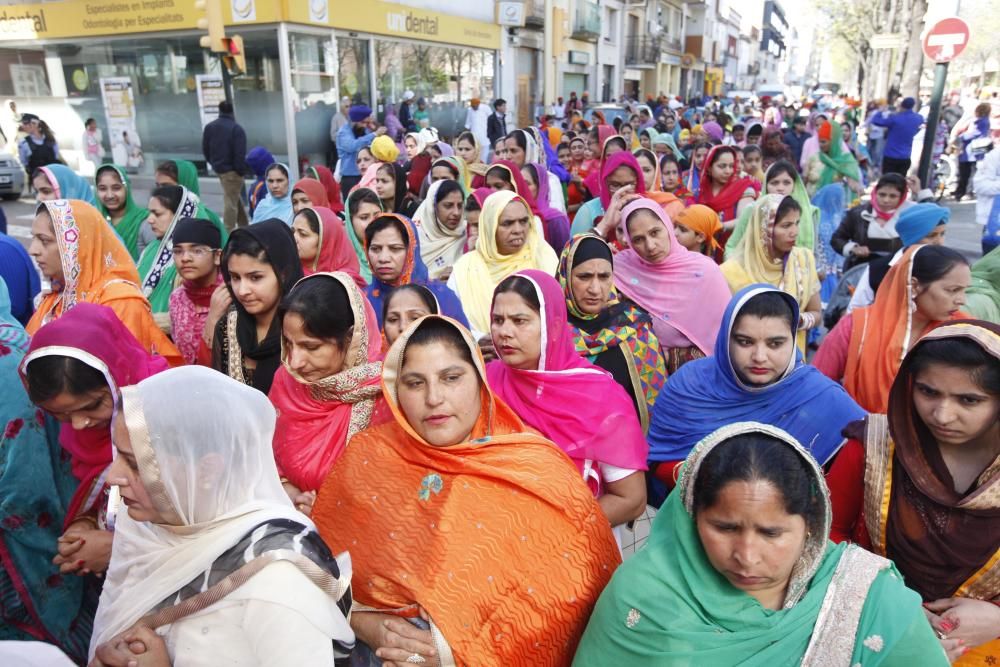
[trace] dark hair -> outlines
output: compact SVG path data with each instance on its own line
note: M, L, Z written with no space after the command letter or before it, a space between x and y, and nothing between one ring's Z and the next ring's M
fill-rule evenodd
M452 324L440 318L429 318L420 323L407 341L403 354L402 365L405 365L407 354L411 348L428 345L436 342L453 348L465 362L474 367L476 366L470 349L466 341L458 329Z
M469 212L474 211L481 211L482 208L478 200L474 194L469 194L465 202L465 211Z
M666 163L673 163L677 165L680 170L680 163L677 157L671 151L662 155L660 159L660 165L661 171Z
M118 182L124 185L125 183L121 175L113 164L106 164L98 167L95 173L95 182L99 180L103 173L110 173L114 175Z
M621 117L617 117L613 119L612 124L616 132L620 132L621 128L624 123Z
M752 135L756 136L757 135L763 135L763 126L760 124L755 124L749 128L747 132L748 136Z
M692 154L697 151L701 149L705 149L710 151L714 146L714 144L710 142L700 142L694 145L692 150Z
M792 163L786 160L778 160L771 165L767 171L765 179L768 183L774 178L782 174L787 174L794 182L799 176L798 171Z
M629 148L625 141L624 137L620 135L613 135L608 138L603 146L601 147L602 151L606 150L607 146L613 141L617 141L621 142L622 150L628 152Z
M513 139L522 150L527 150L527 132L523 130L512 130L504 139Z
M731 131L733 133L740 130L745 130L745 126L742 124L738 123L734 125L733 124Z
M439 158L432 163L431 170L439 166L443 166L447 167L452 175L453 180L459 178L459 171L457 167L445 158Z
M529 181L537 187L539 185L537 173L530 163L526 163L521 169L522 176L527 179L531 179Z
M348 195L348 207L349 213L352 218L356 215L362 203L367 203L375 205L381 209L382 205L381 201L376 193L372 190L368 188L361 188Z
M923 340L913 349L904 363L912 377L924 371L928 367L935 364L958 368L966 372L983 391L994 396L1000 396L1000 361L988 353L978 344L966 338L956 337L952 338Z
M84 122L85 127L91 123L95 123L96 125L96 119L92 117L90 117L86 119L85 124Z
M802 124L806 124L807 120L806 118L800 115L796 115L792 120L792 124L795 125Z
M234 110L232 103L228 101L220 101L218 107L219 112L222 113L232 114Z
M377 233L391 227L397 230L406 247L409 248L410 241L408 231L402 222L394 216L388 215L381 215L373 220L365 229L365 247L368 247Z
M230 258L235 255L240 255L249 256L257 260L272 265L266 249L251 233L233 233L229 238L224 249L222 261L223 267L227 266ZM228 275L225 271L223 275ZM277 270L275 272L277 276Z
M310 229L314 234L318 234L320 229L320 223L317 213L311 208L306 207L298 212L294 217L296 218L303 216L307 223Z
M969 265L968 260L956 250L945 246L927 245L921 247L913 258L912 271L911 275L920 283L925 285L941 279L957 265L962 264Z
M503 293L516 293L536 312L541 313L541 305L534 285L529 279L522 276L515 275L511 275L500 282L494 291L493 298L494 303L497 296Z
M768 434L757 432L737 435L726 440L712 449L702 462L694 482L693 509L695 515L715 505L722 490L728 483L763 481L771 483L781 494L785 511L789 514L802 516L808 528L817 533L822 531L824 522L822 491L814 473L806 460L786 443Z
M163 174L169 177L175 182L179 181L179 174L176 162L172 160L168 160L159 164L154 172Z
M446 197L454 192L458 192L462 194L464 199L464 192L460 184L455 180L445 179L438 188L434 204L436 205L442 201Z
M439 314L438 304L432 292L427 288L419 284L412 283L393 288L383 300L382 313L382 322L386 322L391 302L397 294L405 292L412 292L418 295L427 308L429 313L435 314Z
M901 175L896 173L888 173L880 177L875 186L875 192L884 187L889 187L897 189L901 195L905 196L907 192L908 188L905 178Z
M184 190L181 186L175 185L167 185L155 187L151 194L151 198L156 198L160 203L171 211L176 212L180 205L183 197Z
M755 153L763 154L761 147L755 144L747 144L742 150L742 154L744 158L746 158Z
M775 218L775 222L780 222L791 211L802 213L802 207L792 196L788 195L783 198L776 211Z
M463 131L457 138L455 141L456 145L462 141L466 141L470 143L474 146L476 145L476 141L475 137L471 131Z
M274 163L267 168L264 175L266 180L269 173L273 170L277 169L281 171L285 175L286 179L290 178L289 174L286 168L282 165L278 163Z
M396 183L396 173L391 163L384 163L377 168L376 174L380 174L384 173L392 177L394 184Z
M654 153L650 149L640 148L634 151L634 156L637 160L641 157L646 159L647 161L651 160L654 169L656 169L658 162Z
M79 396L104 388L110 388L104 374L100 371L73 357L58 355L47 355L36 358L29 362L25 370L28 396L32 403L39 404L47 401L63 393Z
M290 313L298 315L303 321L304 328L309 334L318 338L334 341L340 348L345 348L350 344L351 330L355 323L352 309L347 291L339 281L331 277L323 276L301 282L295 286L281 302L277 311L278 320L283 323L285 316Z
M499 98L494 101L493 105L495 109L500 106L505 105L507 104L506 100L502 98Z
M486 173L484 178L492 174L497 177L501 178L506 183L510 185L514 185L513 178L508 168L504 165L497 165L490 168Z
M791 331L795 331L797 324L794 311L788 300L782 293L775 291L767 291L751 297L739 310L734 320L733 329L737 328L742 318L746 316L753 316L759 318L776 318L785 320Z

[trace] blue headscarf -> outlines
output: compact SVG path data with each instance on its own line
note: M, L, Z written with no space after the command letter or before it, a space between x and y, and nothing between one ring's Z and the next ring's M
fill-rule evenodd
M427 288L436 298L441 314L449 317L468 327L468 322L458 296L444 283L430 280L428 270L421 257L419 242L419 235L415 233L412 223L408 218L399 214L384 214L375 219L390 217L399 222L406 231L407 237L407 254L398 284L387 283L378 278L374 271L365 293L376 313L380 330L383 328L384 301L395 288L408 284L417 284Z
M267 149L262 146L257 146L250 150L246 157L246 161L248 165L254 172L256 179L248 192L248 196L249 214L252 216L256 207L267 195L265 176L266 170L270 165L275 163L274 157Z
M29 338L21 324L12 316L6 283L0 278L0 430L0 521L0 549L5 564L0 569L0 587L5 591L4 610L8 618L21 620L25 625L6 624L3 633L5 639L33 640L45 636L78 662L86 659L95 606L86 602L86 578L59 574L59 566L52 563L64 523L67 505L79 482L72 475L69 460L58 441L59 424L31 403L17 370L29 346Z
M285 196L278 198L274 197L269 191L264 199L258 202L252 216L252 224L272 219L279 219L291 228L294 216L291 199L292 187L289 168L285 165L280 163L273 163L266 168L265 175L274 167L281 169L289 181Z
M95 207L99 208L92 184L65 165L54 163L41 167L43 171L48 172L50 181L54 177L59 188L59 198L82 200Z
M798 351L781 379L765 387L751 388L742 383L733 368L729 352L730 334L739 312L752 297L767 292L779 294L786 300L798 323L799 309L794 297L770 285L756 284L740 290L730 302L725 312L713 356L688 362L669 378L654 404L648 435L651 461L683 461L697 442L722 426L743 421L756 421L782 428L793 436L824 466L845 442L841 432L847 424L863 418L866 414L840 385L826 377L813 366L804 364Z
M34 298L40 291L41 287L38 273L34 266L30 257L21 243L6 234L0 233L0 280L5 281L7 289L10 306L9 310L14 318L23 325L27 324L34 311Z

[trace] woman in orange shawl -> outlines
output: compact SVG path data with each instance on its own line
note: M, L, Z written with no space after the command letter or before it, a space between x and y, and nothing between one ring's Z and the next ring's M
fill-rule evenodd
M173 343L156 325L148 302L138 286L139 278L136 267L128 251L101 214L90 204L77 200L57 200L39 203L32 226L32 239L29 250L44 275L51 281L52 289L43 298L25 329L32 335L43 325L60 317L79 303L93 303L110 307L147 352L163 356L171 366L184 365L184 359Z
M971 283L971 270L967 260L956 250L942 246L913 246L905 252L885 277L871 306L857 309L844 316L827 336L812 362L822 373L836 381L843 381L844 387L860 406L869 412L882 414L886 412L890 389L905 355L923 335L944 321L970 318L959 309L965 304L965 291Z
M312 516L325 542L335 551L351 551L356 606L351 621L359 640L356 651L372 650L383 661L450 665L568 666L596 599L620 561L610 526L570 460L551 442L530 431L511 409L488 390L483 359L471 334L451 319L431 315L418 320L393 343L383 366L382 389L395 421L358 433L332 469L320 491Z

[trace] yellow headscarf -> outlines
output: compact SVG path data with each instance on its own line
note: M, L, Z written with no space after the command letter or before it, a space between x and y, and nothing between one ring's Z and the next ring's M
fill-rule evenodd
M490 312L494 288L507 276L524 269L539 269L553 276L558 266L558 259L551 247L544 240L543 232L536 216L521 250L512 255L504 255L499 252L496 240L496 233L502 211L514 200L521 202L531 217L531 210L524 198L511 191L497 191L486 198L479 218L479 235L475 250L463 255L454 266L453 273L459 297L466 315L472 328L481 334L490 330Z
M771 259L770 250L773 243L773 234L777 211L785 196L772 194L762 196L754 203L747 231L729 259L722 264L720 268L734 294L746 286L757 283L771 284L795 298L802 312L812 297L820 289L812 250L795 246L785 258ZM800 330L796 340L801 351L805 352L806 330Z
M370 146L371 152L375 159L381 162L395 162L399 156L399 148L391 138L385 135L374 138Z

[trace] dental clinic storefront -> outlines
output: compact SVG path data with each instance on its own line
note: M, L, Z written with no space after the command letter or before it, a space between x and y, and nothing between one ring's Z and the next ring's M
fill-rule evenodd
M433 122L448 136L465 121L464 105L471 98L493 99L501 28L495 24L417 7L367 0L222 0L228 34L243 36L248 72L233 81L236 116L248 133L248 147L263 145L296 172L301 161L326 163L331 151L330 122L342 95L360 99L382 111L385 104L398 102L407 89L429 101ZM19 113L37 113L52 126L69 165L78 167L84 120L94 117L105 136L105 148L131 160L132 171L148 174L164 159L185 158L202 165L201 132L220 96L218 61L201 47L194 0L58 0L44 3L0 6L0 96L15 102ZM6 103L0 110L0 124L9 142L17 127ZM122 126L130 130L122 154ZM448 8L461 4L444 0Z

